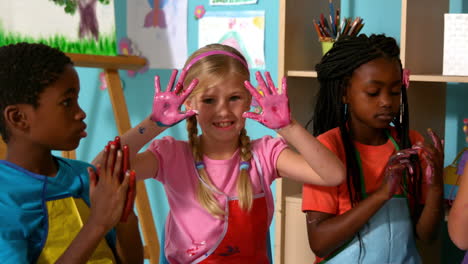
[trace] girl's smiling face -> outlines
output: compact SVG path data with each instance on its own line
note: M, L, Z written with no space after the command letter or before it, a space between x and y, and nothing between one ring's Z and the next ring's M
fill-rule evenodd
M245 120L242 116L243 113L249 110L251 101L251 96L243 85L243 80L235 75L231 77L224 78L214 84L210 84L206 87L198 87L195 89L201 89L200 92L194 93L186 102L187 107L198 111L197 120L202 132L204 139L208 142L220 142L238 141L239 132L245 127Z

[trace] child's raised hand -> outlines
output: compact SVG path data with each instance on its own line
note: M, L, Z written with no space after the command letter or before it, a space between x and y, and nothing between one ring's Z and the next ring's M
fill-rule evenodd
M151 116L151 120L155 122L160 126L169 127L174 125L188 117L192 116L196 114L196 110L189 110L184 113L180 111L180 107L198 83L198 79L194 79L186 90L182 91L180 95L178 94L183 87L182 83L182 79L178 81L174 89L172 89L177 74L177 70L173 70L170 80L164 92L161 92L159 76L155 76L155 91Z
M97 173L91 168L87 168L90 176L90 187L91 213L88 221L93 223L93 224L104 228L106 232L116 225L121 218L127 197L127 192L130 180L130 172L127 171L122 181L120 179L123 162L123 154L121 150L116 147L116 144L111 144L104 149L102 162L96 166L98 171Z
M120 172L119 178L122 183L124 177L126 177L125 175L128 171L130 174L129 185L126 198L125 204L121 218L121 222L126 222L128 217L133 209L134 203L136 196L136 174L134 170L130 170L130 151L128 145L120 146L120 137L117 136L114 142L117 142L117 150L121 147L122 153L122 168Z
M426 131L432 140L432 144L425 142L426 143L417 142L414 146L413 144L413 149L420 150L421 157L422 157L427 165L423 173L425 178L426 182L432 185L440 187L443 183L443 163L444 157L443 142L438 136L431 128Z
M396 154L392 155L387 163L384 173L384 181L379 189L379 192L383 192L386 199L390 199L395 193L398 189L403 174L406 170L411 174L413 173L414 169L411 163L410 158L411 155L417 154L417 151L413 149L405 149L397 152Z
M291 124L291 117L287 93L287 85L285 76L282 80L282 91L280 95L279 90L276 88L270 76L269 72L265 72L268 85L265 82L260 72L256 71L256 78L263 93L263 95L258 92L249 81L244 81L245 86L256 100L262 109L262 113L244 112L243 117L255 120L272 129L279 129Z

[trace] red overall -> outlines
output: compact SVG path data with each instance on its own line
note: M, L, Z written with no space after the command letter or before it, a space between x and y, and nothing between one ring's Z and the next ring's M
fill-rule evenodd
M227 231L221 242L209 256L199 263L210 264L218 263L229 264L268 264L267 246L268 216L267 203L264 195L254 199L251 211L249 212L243 211L239 206L238 200L231 200L228 202L229 210Z

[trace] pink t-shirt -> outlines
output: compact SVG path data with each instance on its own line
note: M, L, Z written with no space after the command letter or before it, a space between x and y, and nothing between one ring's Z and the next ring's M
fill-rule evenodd
M170 209L166 223L166 232L165 251L167 259L172 263L190 263L202 256L215 246L222 236L225 228L225 219L218 219L207 212L199 203L196 198L196 193L198 182L198 177L190 147L186 141L178 141L171 137L165 137L151 143L149 150L156 155L159 160L159 170L155 179L163 183L169 203ZM262 168L258 167L254 158L251 159L249 173L255 194L265 193L268 207L268 222L264 225L270 225L274 209L273 198L271 192L270 185L278 176L276 168L276 162L279 154L288 146L283 139L266 136L252 142L252 151ZM204 157L205 168L212 182L218 189L231 197L237 196L236 184L239 173L240 156L237 150L229 160L214 160ZM227 202L227 197L223 195L216 195L220 205L224 206Z

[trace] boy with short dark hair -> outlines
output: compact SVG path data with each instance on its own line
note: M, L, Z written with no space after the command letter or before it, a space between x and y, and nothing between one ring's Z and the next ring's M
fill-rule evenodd
M2 214L0 221L0 259L6 263L143 263L143 251L136 217L132 212L126 223L119 223L127 194L129 180L128 172L121 183L118 175L122 162L122 152L114 145L104 152L105 158L103 164L98 165L99 177L89 163L53 156L51 150L73 150L78 146L81 139L86 136L84 119L86 115L77 102L80 88L78 76L69 57L57 49L41 44L21 43L0 47L0 133L7 145L7 155L5 160L0 160L0 210Z

